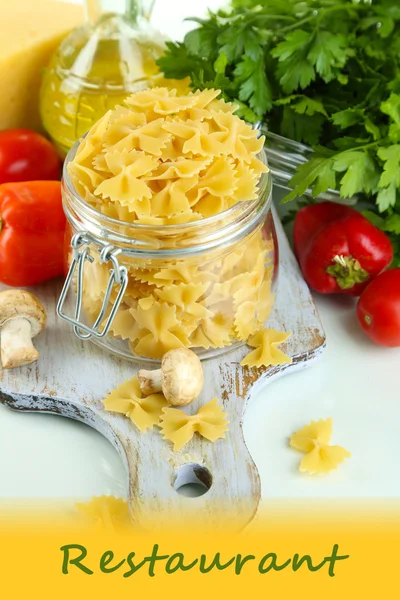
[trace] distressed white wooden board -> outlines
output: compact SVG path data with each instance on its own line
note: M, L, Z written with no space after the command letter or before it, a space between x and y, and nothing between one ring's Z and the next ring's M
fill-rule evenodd
M68 325L56 317L55 309L62 282L51 282L33 289L45 305L48 315L48 328L35 341L41 355L40 360L33 365L0 373L0 401L15 410L46 412L57 414L79 420L93 427L110 440L119 452L126 467L129 480L129 501L132 514L138 524L145 527L176 519L198 521L205 526L225 525L234 518L234 527L239 528L249 522L255 514L260 498L260 482L258 473L244 441L242 423L247 404L257 388L283 375L308 366L319 357L325 345L325 336L313 300L299 270L279 220L275 216L280 252L280 270L275 307L268 323L272 327L293 332L284 350L294 359L291 364L271 368L251 369L240 367L240 361L249 350L245 345L220 357L204 361L205 383L203 392L198 400L185 408L188 414L194 414L202 404L214 397L219 397L229 418L229 431L226 436L213 444L196 435L180 452L174 453L170 444L162 438L157 428L141 435L131 422L122 416L104 411L101 401L112 388L136 374L140 365L119 359L90 343L79 340ZM174 483L179 471L181 482L189 482L188 469L178 470L188 464L198 465L196 472L200 480L207 480L203 467L211 473L212 485L207 493L197 498L189 498L178 494L174 488Z

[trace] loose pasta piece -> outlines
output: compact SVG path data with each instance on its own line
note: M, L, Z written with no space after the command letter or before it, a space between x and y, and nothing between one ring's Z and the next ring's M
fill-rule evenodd
M152 192L147 183L141 177L156 167L156 163L154 159L149 156L142 156L137 152L134 162L127 166L122 164L119 173L110 178L103 181L98 185L94 191L95 195L106 199L108 198L115 202L119 202L122 206L128 206L131 211L136 210L132 207L135 207L134 200L150 199L152 196Z
M301 472L307 472L310 474L320 474L329 472L337 468L345 459L350 457L351 455L347 450L340 446L332 446L329 444L332 433L332 419L329 418L325 420L311 421L310 425L306 425L293 434L290 439L290 446L307 454L302 460L299 468Z
M220 313L211 318L203 319L190 337L190 341L191 347L202 347L206 349L210 348L222 348L228 345L234 337L233 326L233 317L230 316L223 313Z
M225 434L228 429L227 415L218 404L218 399L214 398L206 404L202 406L196 414L192 416L187 415L183 410L172 408L163 408L160 424L161 432L164 438L172 442L174 451L180 450L193 436L196 432L208 440L214 442L220 438L225 438Z
M122 338L124 340L128 340L133 341L137 339L139 335L139 329L137 324L133 316L131 311L131 307L123 308L125 307L120 307L116 314L110 327L110 331L114 336Z
M327 473L337 468L345 459L350 457L351 455L347 450L339 446L333 446L327 445L325 446L315 446L315 448L302 459L299 467L301 472L307 472L310 474L320 474Z
M270 314L273 307L274 301L274 295L271 290L271 282L272 281L268 280L263 282L257 292L256 313L256 317L259 324L262 325L266 322Z
M212 312L203 305L200 299L206 292L209 287L209 283L188 283L190 284L182 283L178 285L165 286L161 289L156 290L156 295L164 301L181 308L188 314L201 318L212 316Z
M255 301L249 300L240 304L236 310L234 324L235 322L235 328L236 336L238 340L243 341L247 340L250 335L254 333L259 326L259 324L256 319L256 314Z
M138 111L144 110L151 111L159 115L163 115L176 114L181 110L190 108L196 104L196 99L194 95L178 96L176 90L170 90L167 88L152 88L137 92L128 97L125 101L127 105L134 108Z
M153 280L155 285L160 286L173 283L182 282L187 284L194 281L201 279L201 274L197 265L188 264L184 261L172 263L167 268L161 268L153 272Z
M83 273L83 285L84 293L88 299L95 301L104 298L105 293L110 277L110 269L107 264L101 263L98 257L94 253L93 257L93 262L86 261Z
M200 220L203 217L198 213L196 213L191 210L187 210L187 211L179 213L178 214L166 217L156 217L150 216L143 214L138 213L138 222L142 224L159 226L162 225L175 225L184 224Z
M257 137L257 131L248 127L246 123L231 113L217 112L213 112L213 118L220 130L225 134L219 136L225 152L228 148L233 157L250 164L251 154L255 155L260 152L263 147L265 140L264 136ZM266 166L264 166L265 173L268 169Z
M139 127L145 125L147 121L145 113L139 113L131 110L125 106L117 106L112 113L109 126L106 131L103 137L103 148L106 152L110 148L121 148L121 140L129 139L130 134ZM131 144L124 144L128 149L132 149Z
M190 94L195 100L195 104L191 106L194 106L200 109L212 106L216 98L219 96L220 92L219 90L211 89L205 89L203 90L197 90ZM224 102L220 102L221 106L227 104L227 106L232 106Z
M139 306L135 309L130 309L139 329L139 341L132 346L135 353L142 356L147 356L151 358L160 358L168 351L176 348L189 347L189 341L176 316L176 307L154 301L151 306Z
M325 419L327 420L320 419L317 421L311 421L309 425L304 426L293 434L290 439L290 445L295 448L303 452L310 452L314 447L316 443L324 445L329 444L331 438L333 425L332 418Z
M258 194L258 183L260 175L256 173L252 170L243 162L239 161L235 169L236 173L237 184L235 192L235 196L241 199L241 201L247 201L252 200L257 198Z
M166 186L161 190L153 195L151 203L151 212L153 216L170 218L181 213L187 214L190 210L190 204L188 196L188 192L195 186L198 180L198 176L195 175L191 177L168 181Z
M93 159L102 148L102 141L111 119L112 115L112 111L110 110L91 128L90 135L82 139L76 152L75 157L75 162L84 165L91 165Z
M133 377L132 379L125 382L112 391L103 401L104 406L107 411L120 413L128 417L137 427L142 432L158 424L163 407L168 406L167 402L162 394L154 394L143 397L137 377Z
M127 142L132 148L143 151L156 157L161 157L167 144L171 139L171 135L165 132L162 128L164 121L163 117L143 125L132 131L129 135ZM125 140L121 140L120 145L123 146Z
M196 212L200 214L203 218L207 218L218 214L226 210L229 206L229 198L224 197L220 196L214 196L208 193L204 193L206 194L196 199L194 205Z
M103 299L93 300L91 296L87 294L84 289L82 296L82 305L84 314L86 318L86 323L91 326L92 326L97 319L100 313L103 303Z
M85 198L104 181L104 177L92 168L78 163L71 163L69 167L69 173L74 184L78 192Z
M128 503L121 498L117 498L113 496L101 495L103 496L93 497L88 503L75 503L78 510L82 513L89 523L93 524L96 529L104 529L108 531L116 531L127 527L131 522L129 512Z
M233 195L238 185L235 166L233 160L226 157L220 157L215 159L202 175L198 182L197 187L200 190L205 190L210 194L219 197L228 197Z
M247 343L256 349L248 354L240 363L243 366L255 367L266 366L273 366L292 362L293 360L276 347L284 342L290 337L291 333L280 332L276 330L265 328L250 337Z
M181 157L174 161L167 161L159 164L156 170L151 173L148 177L149 180L160 181L172 179L192 177L199 174L199 172L205 169L209 165L212 160L211 158L196 158L190 159L183 157Z

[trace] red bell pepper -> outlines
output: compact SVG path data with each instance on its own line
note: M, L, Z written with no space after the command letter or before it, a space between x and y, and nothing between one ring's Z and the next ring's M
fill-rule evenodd
M350 207L330 202L324 202L307 206L298 211L294 225L294 249L304 276L309 286L316 291L326 294L337 293L358 296L371 280L388 267L393 258L393 249L389 238L358 212Z
M24 287L38 284L63 274L63 245L65 226L65 218L62 206L61 195L61 185L59 181L8 182L0 186L0 281L11 286Z

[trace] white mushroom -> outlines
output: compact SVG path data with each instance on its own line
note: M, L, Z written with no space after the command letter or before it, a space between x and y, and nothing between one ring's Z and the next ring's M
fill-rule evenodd
M39 353L34 347L31 339L41 332L45 326L46 322L46 316L45 309L37 298L31 293L21 290L10 289L6 291L0 292L0 321L1 335L0 345L1 353L1 362L4 369L19 367L36 361L39 357Z
M195 400L200 394L203 388L204 378L201 362L198 356L191 350L184 348L178 348L180 349L170 350L163 356L160 369L151 371L147 370L140 370L138 374L138 378L141 390L144 395L162 392L167 401L171 404L177 406L185 405Z

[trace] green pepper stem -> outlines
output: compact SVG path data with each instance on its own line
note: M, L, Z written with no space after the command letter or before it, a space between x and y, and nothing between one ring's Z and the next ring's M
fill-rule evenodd
M366 270L362 268L358 260L350 256L336 255L333 259L333 264L326 269L327 273L335 278L339 287L342 289L349 289L358 283L362 283L369 278L369 274Z

